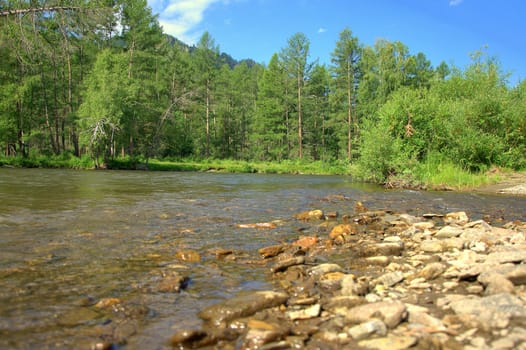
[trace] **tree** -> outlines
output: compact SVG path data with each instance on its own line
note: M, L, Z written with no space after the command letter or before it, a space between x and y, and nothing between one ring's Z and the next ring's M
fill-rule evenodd
M285 70L291 79L295 81L297 97L296 104L297 117L298 123L297 127L298 145L298 155L301 160L303 156L303 106L302 95L305 82L312 67L308 62L310 43L307 37L302 33L295 33L288 41L288 46L283 49L280 54Z
M99 53L91 74L87 79L85 97L79 111L79 124L83 143L91 153L97 167L106 167L110 159L115 156L116 144L116 137L122 128L122 119L132 95L129 92L128 65L128 57L124 54L115 54L107 49ZM99 156L103 156L103 164L99 163Z
M205 156L209 157L211 153L210 144L211 146L211 117L212 97L215 80L218 71L219 55L219 48L209 33L205 32L201 37L198 43L194 53L196 68L199 75L197 82L201 97L204 101L205 111L204 110L205 128Z
M357 118L356 107L358 96L358 86L361 78L360 65L360 61L362 53L362 49L356 37L353 37L351 30L347 28L340 33L339 41L336 43L336 47L331 55L331 61L332 65L331 70L333 74L333 80L334 88L332 92L334 100L336 119L339 120L341 111L345 109L347 152L347 159L352 160L352 152L353 134L355 135L357 131L358 122Z
M310 77L305 87L305 116L305 143L310 152L311 157L317 160L337 157L337 154L333 156L334 141L333 129L328 126L329 110L330 75L328 70L325 65L316 64L311 71Z
M269 64L263 71L258 80L258 93L256 103L256 109L254 121L252 125L251 132L252 157L261 160L283 160L287 155L287 110L285 96L285 72L276 53L271 58Z

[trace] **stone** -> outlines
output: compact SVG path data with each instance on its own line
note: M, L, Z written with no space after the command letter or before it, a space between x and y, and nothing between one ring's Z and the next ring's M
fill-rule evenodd
M489 295L493 294L506 293L513 293L514 287L513 283L504 276L498 273L488 271L480 274L477 279L481 283L485 286L485 294Z
M382 275L375 280L376 285L377 284L383 284L384 286L391 287L404 280L404 276L402 272L398 271L393 271L395 272L390 272Z
M379 338L367 340L363 340L358 343L359 346L369 349L384 350L402 350L407 349L413 346L418 342L416 337L407 336L389 335L386 337Z
M510 319L514 317L526 317L526 309L519 298L511 294L504 293L482 297L469 296L451 302L450 305L457 315L465 315L468 322L474 323L479 325L485 329L500 328L504 328L508 326Z
M187 283L188 285L189 277L181 275L175 271L163 271L161 280L156 287L156 291L164 293L175 292L179 292L186 287Z
M176 253L175 257L179 260L184 262L188 262L193 263L198 262L202 259L201 258L200 254L196 251L192 250L181 250Z
M100 299L95 305L96 308L108 308L121 303L122 302L120 299L116 298L102 298L104 299Z
M435 224L431 221L423 221L421 222L415 222L413 225L414 228L421 231L429 230L435 227Z
M274 245L265 247L259 249L258 252L263 258L271 258L283 253L286 247L285 245Z
M423 252L430 253L439 253L444 251L444 248L443 243L439 240L425 240L420 243L420 248Z
M322 210L317 209L317 210L304 211L304 212L299 213L294 216L296 219L305 221L312 220L320 220L324 218L324 215Z
M463 228L455 226L449 226L449 225L443 227L434 234L435 239L436 238L447 238L458 237L464 232Z
M287 311L287 315L290 319L294 321L297 320L303 320L310 319L316 317L318 317L321 311L321 305L319 304L315 304L308 307Z
M216 326L225 326L225 323L233 320L237 318L250 316L261 310L278 306L283 304L287 301L288 297L286 293L270 291L255 291L238 295L232 298L210 306L204 309L199 313L199 317L208 322Z
M438 277L443 274L446 269L445 265L441 263L435 262L436 263L431 263L425 266L423 269L418 272L417 276L423 278L427 281L432 280Z
M207 333L201 330L194 330L185 329L177 331L171 338L171 345L176 346L188 347L193 348L196 344L200 342L206 337L207 337Z
M522 264L521 265L517 265L513 267L510 271L505 274L506 278L511 281L514 285L522 285L526 284L526 265Z
M446 328L443 322L439 319L429 314L429 310L423 307L418 306L410 304L406 304L408 312L408 322L412 324L416 324L424 326L436 330L445 330Z
M353 224L340 224L338 225L334 226L329 235L329 238L334 240L335 239L341 236L345 236L355 234L357 233L357 226Z
M354 295L350 296L336 296L331 298L323 304L323 309L329 311L334 314L343 316L347 314L350 308L363 304L366 302L365 298L359 296Z
M314 266L307 271L308 275L315 278L319 278L323 275L330 272L343 272L343 269L339 265L331 263L323 263L325 264L321 264Z
M359 248L358 255L359 253L362 257L381 256L399 256L403 253L404 246L403 242L384 242L386 243L369 244Z
M520 263L526 261L526 250L516 250L512 251L494 252L487 255L486 263L497 263L501 264L508 263Z
M346 321L353 323L362 323L368 321L372 318L379 318L385 323L388 328L394 328L407 317L407 310L405 304L399 301L380 301L380 302L364 304L351 308L346 316Z
M399 215L399 220L407 224L408 225L413 225L416 223L420 222L421 219L409 214L403 214Z
M347 332L353 339L357 340L361 340L369 337L373 335L385 336L387 333L387 328L384 322L378 319L371 319L371 320L360 324L355 326L348 329Z
M274 222L258 222L260 223L255 223L237 224L236 227L239 228L246 228L265 229L273 229L277 227L277 224Z
M366 278L357 279L354 275L345 275L341 281L341 294L344 296L363 296L367 294L369 290L369 284Z
M288 258L277 262L271 267L271 272L275 273L277 272L281 272L287 270L289 267L297 265L301 265L305 263L305 257L303 256L297 256L295 257Z
M250 319L247 324L248 332L246 333L242 349L258 349L265 345L282 338L289 333L289 328L276 324L268 322L257 320Z
M461 225L461 226L466 224L470 221L467 215L464 211L459 211L461 212L453 212L446 214L443 218L444 222L445 222L449 224Z
M390 258L386 256L372 256L374 257L369 257L365 258L365 260L368 264L372 265L385 266L389 265L390 261Z
M297 246L301 249L306 250L311 248L315 246L318 242L318 238L313 236L305 236L301 237L292 243L293 246Z

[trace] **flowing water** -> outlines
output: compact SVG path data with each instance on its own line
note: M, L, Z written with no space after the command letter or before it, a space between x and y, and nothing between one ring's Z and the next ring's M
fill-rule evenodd
M387 191L375 186L353 183L350 178L337 176L274 175L164 172L79 171L42 169L0 169L0 349L66 349L89 348L98 342L120 340L126 349L169 349L169 339L176 329L195 327L200 324L197 312L204 307L241 291L270 288L267 267L257 264L257 249L296 238L301 234L302 224L292 219L293 214L312 209L350 213L358 200L371 209L388 209L418 215L428 212L441 213L463 210L474 220L488 215L491 220L526 220L526 197L443 192ZM168 268L176 269L190 278L188 287L180 293L161 293L153 287L159 277L159 271ZM236 224L266 222L280 220L276 230L239 229ZM203 259L196 263L178 262L176 252L181 250L198 251ZM233 249L240 258L236 260L220 260L210 251L216 248ZM123 305L106 310L97 308L93 305L103 298L118 298Z

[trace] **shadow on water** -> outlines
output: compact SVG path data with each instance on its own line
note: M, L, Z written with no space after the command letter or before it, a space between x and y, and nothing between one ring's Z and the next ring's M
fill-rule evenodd
M244 290L264 289L269 287L266 268L257 263L257 248L297 238L302 224L292 219L294 214L310 208L349 214L358 200L371 209L387 209L419 215L430 212L441 213L463 210L473 219L486 218L497 221L525 220L526 197L444 192L424 192L401 190L385 190L377 186L352 182L348 177L327 176L103 171L83 171L32 169L0 169L0 277L2 281L0 292L0 348L75 348L111 336L121 335L133 347L163 348L175 328L200 324L196 313L205 306ZM190 277L188 288L179 293L160 293L152 288L162 270L173 269ZM275 221L280 223L275 230L245 230L237 228L236 224ZM217 247L236 251L241 258L236 261L219 260L212 252ZM176 253L181 250L196 250L202 259L195 263L177 261ZM104 310L93 306L104 298L118 298L126 307Z

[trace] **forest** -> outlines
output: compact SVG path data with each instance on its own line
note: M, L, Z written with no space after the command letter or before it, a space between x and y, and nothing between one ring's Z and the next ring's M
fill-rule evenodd
M409 47L398 41L377 40L373 45L364 45L349 28L343 28L332 50L330 65L321 64L309 56L309 39L302 33L292 35L280 51L273 54L266 65L249 60L237 61L220 50L211 33L205 32L195 46L189 46L164 33L145 0L118 0L20 1L0 0L0 143L4 158L58 157L88 159L97 167L109 167L115 159L129 159L147 164L151 159L219 159L273 162L294 161L344 164L354 176L380 182L392 176L405 176L446 165L469 171L484 171L493 166L514 169L526 169L526 81L510 86L497 58L488 56L484 50L473 52L468 67L457 67L442 63L434 67L422 52L411 53Z

